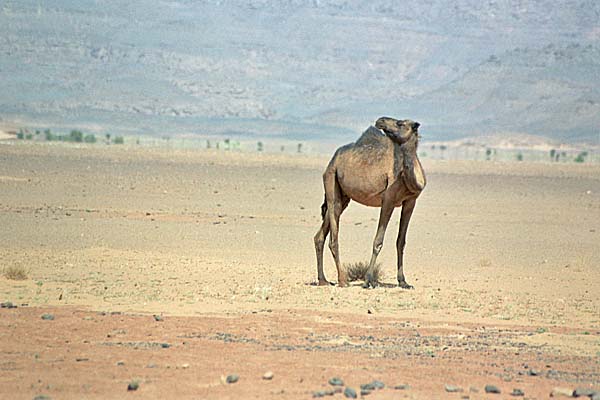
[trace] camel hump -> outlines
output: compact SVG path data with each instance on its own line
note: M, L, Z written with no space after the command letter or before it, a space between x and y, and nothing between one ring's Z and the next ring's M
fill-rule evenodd
M355 142L355 146L359 147L360 146L372 146L383 145L387 138L384 133L380 130L373 126L371 126L366 130L365 130L359 139Z

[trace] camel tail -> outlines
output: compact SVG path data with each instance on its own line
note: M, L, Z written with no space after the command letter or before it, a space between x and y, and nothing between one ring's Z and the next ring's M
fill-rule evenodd
M327 202L325 197L323 204L321 206L321 215L323 221L327 212Z

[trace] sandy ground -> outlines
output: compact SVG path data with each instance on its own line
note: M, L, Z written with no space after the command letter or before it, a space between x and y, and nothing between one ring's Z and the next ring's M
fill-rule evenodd
M527 398L547 398L553 387L600 387L600 166L555 164L423 161L429 184L417 204L409 230L404 272L415 291L395 288L395 244L399 213L394 214L380 258L387 284L372 290L361 289L359 281L349 288L312 286L317 277L312 238L319 226L322 195L321 176L327 157L229 153L103 146L64 146L0 143L0 268L23 267L29 278L20 282L0 276L0 302L10 301L19 307L0 311L0 398L122 398L126 396L149 398L311 398L316 391L331 389L327 379L337 375L354 388L378 378L388 387L370 394L368 398L491 398L483 389L487 383L500 387L503 399L515 388L523 389ZM369 257L379 210L351 204L341 220L340 249L343 262L360 261ZM336 280L334 264L326 253L326 277ZM240 374L239 383L225 384L221 378L232 373ZM138 391L126 391L132 379L141 382ZM463 392L447 393L445 384L460 386ZM276 375L270 382L260 378L269 369ZM55 320L41 320L44 313L55 315ZM392 388L407 383L408 389Z

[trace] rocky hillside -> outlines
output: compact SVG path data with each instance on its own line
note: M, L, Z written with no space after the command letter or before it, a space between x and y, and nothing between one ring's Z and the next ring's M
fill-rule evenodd
M245 1L139 0L124 1L68 0L7 0L0 5L0 118L35 128L77 129L124 134L206 134L251 137L274 137L298 140L348 140L377 117L385 114L416 119L423 123L423 132L433 139L441 140L482 133L527 133L576 142L597 140L600 123L600 27L600 2L584 0L561 2L543 0L505 1L391 1L325 0L301 1L249 0Z

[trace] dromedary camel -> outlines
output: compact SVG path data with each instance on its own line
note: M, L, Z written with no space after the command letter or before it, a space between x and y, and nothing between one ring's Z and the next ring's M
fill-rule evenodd
M351 200L368 206L381 208L377 230L373 244L372 254L366 275L364 287L374 286L373 273L377 257L383 245L385 231L394 209L401 206L402 210L397 243L397 278L400 288L414 288L406 282L403 270L403 255L407 230L416 200L426 184L426 179L420 162L417 156L418 134L419 123L409 120L398 120L387 117L380 117L374 125L368 128L356 142L344 146L338 149L329 163L323 175L325 194L325 200L321 208L323 223L314 238L317 261L318 285L328 285L323 270L323 250L326 237L330 233L329 245L337 268L339 286L347 286L347 274L340 262L338 246L338 227L340 216Z

